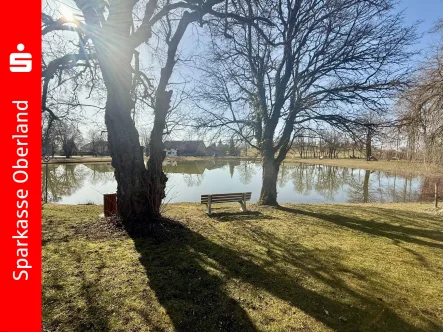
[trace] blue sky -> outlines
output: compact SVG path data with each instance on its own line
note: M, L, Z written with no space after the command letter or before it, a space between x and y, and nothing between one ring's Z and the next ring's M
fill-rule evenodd
M421 21L418 31L420 33L424 33L417 47L424 50L429 49L429 47L436 43L439 38L438 34L432 34L428 33L433 27L439 18L443 18L443 0L400 0L397 8L400 10L404 10L405 18L407 24L412 24L417 21Z

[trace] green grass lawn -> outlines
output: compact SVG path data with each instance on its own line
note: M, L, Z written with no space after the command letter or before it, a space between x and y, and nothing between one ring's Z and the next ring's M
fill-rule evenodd
M180 222L175 226L166 228L157 238L130 238L125 232L97 217L102 211L102 206L87 206L45 205L43 211L43 331L311 331L443 331L443 216L424 204L403 204L343 205L285 205L282 209L251 207L252 213L238 213L239 204L221 206L212 217L206 216L204 206L197 204L171 204L166 207L166 216Z

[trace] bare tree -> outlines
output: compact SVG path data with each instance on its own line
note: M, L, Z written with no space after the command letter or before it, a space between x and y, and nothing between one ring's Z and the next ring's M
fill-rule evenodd
M57 134L56 126L54 124L54 120L50 114L43 113L42 120L42 133L43 143L42 141L43 154L48 155L54 156L57 151L59 147L59 142Z
M56 129L57 136L60 143L62 149L66 157L66 158L70 158L72 155L78 151L78 145L82 143L82 137L81 133L77 127L68 123L64 123L58 122Z
M81 123L84 118L86 107L98 111L105 110L99 106L104 90L94 53L84 39L81 31L66 18L53 19L52 15L58 15L59 1L44 0L43 5L42 26L43 47L42 62L42 110L44 122L43 124L44 130L42 134L44 147L48 146L51 129L56 121Z
M227 15L223 0L189 1L151 0L147 1L131 0L116 0L109 3L102 0L91 1L83 0L74 0L82 15L72 20L62 18L49 20L44 28L44 33L62 30L71 31L79 35L78 53L72 56L58 58L64 63L68 61L69 66L96 61L100 69L100 74L106 89L105 121L107 129L109 146L117 184L118 212L128 226L143 226L159 217L161 201L165 197L166 175L162 170L163 152L163 137L165 130L167 116L171 106L172 91L168 85L176 63L178 46L188 26L197 20L203 25L203 16L208 13L221 17ZM163 24L166 28L164 38L166 53L164 64L160 72L160 77L155 87L151 86L150 80L140 69L140 55L137 49L141 44L149 42L155 31L156 27ZM136 93L140 87L143 92L142 98L151 98L154 112L154 118L150 140L150 157L146 169L138 135L132 116L136 100Z
M406 133L410 159L415 151L423 151L423 160L431 162L443 163L443 55L443 38L441 42L429 59L423 63L415 80L415 85L404 93L399 103L399 119L402 125L401 130ZM440 23L437 27L439 31L443 31L443 27Z
M277 194L276 185L279 168L300 130L311 131L320 128L333 127L343 131L351 130L352 125L359 124L357 120L360 110L365 109L381 112L387 107L385 102L408 79L407 61L412 54L405 49L415 40L414 27L404 27L402 14L392 14L393 2L388 0L296 1L269 1L262 2L246 2L236 7L237 13L247 18L257 16L266 17L272 24L260 21L255 24L222 21L212 25L211 32L214 37L232 36L213 43L213 55L210 65L200 67L207 73L197 105L205 111L205 116L198 119L198 127L227 128L246 140L261 153L263 160L262 190L260 196L260 203L268 205L277 205Z
M90 151L94 154L92 155L96 155L98 154L99 140L101 139L100 134L96 129L89 129L86 136L86 143L89 144L90 144Z
M322 135L323 140L325 149L327 150L328 157L332 159L333 158L338 158L338 154L343 146L344 142L342 139L341 134L334 130L328 130L330 131L325 131Z

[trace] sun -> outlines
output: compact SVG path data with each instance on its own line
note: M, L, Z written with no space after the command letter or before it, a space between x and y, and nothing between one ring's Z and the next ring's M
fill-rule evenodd
M67 6L63 4L60 5L59 10L64 18L65 18L69 21L73 21L74 19L74 13L72 9Z

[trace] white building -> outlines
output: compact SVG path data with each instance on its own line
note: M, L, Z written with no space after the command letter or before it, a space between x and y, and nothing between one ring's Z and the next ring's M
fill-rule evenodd
M166 157L183 156L205 156L206 152L206 147L203 141L164 141L164 149Z
M172 149L164 149L165 153L166 151L166 156L168 157L172 157L177 156L177 149L176 149L170 148Z

